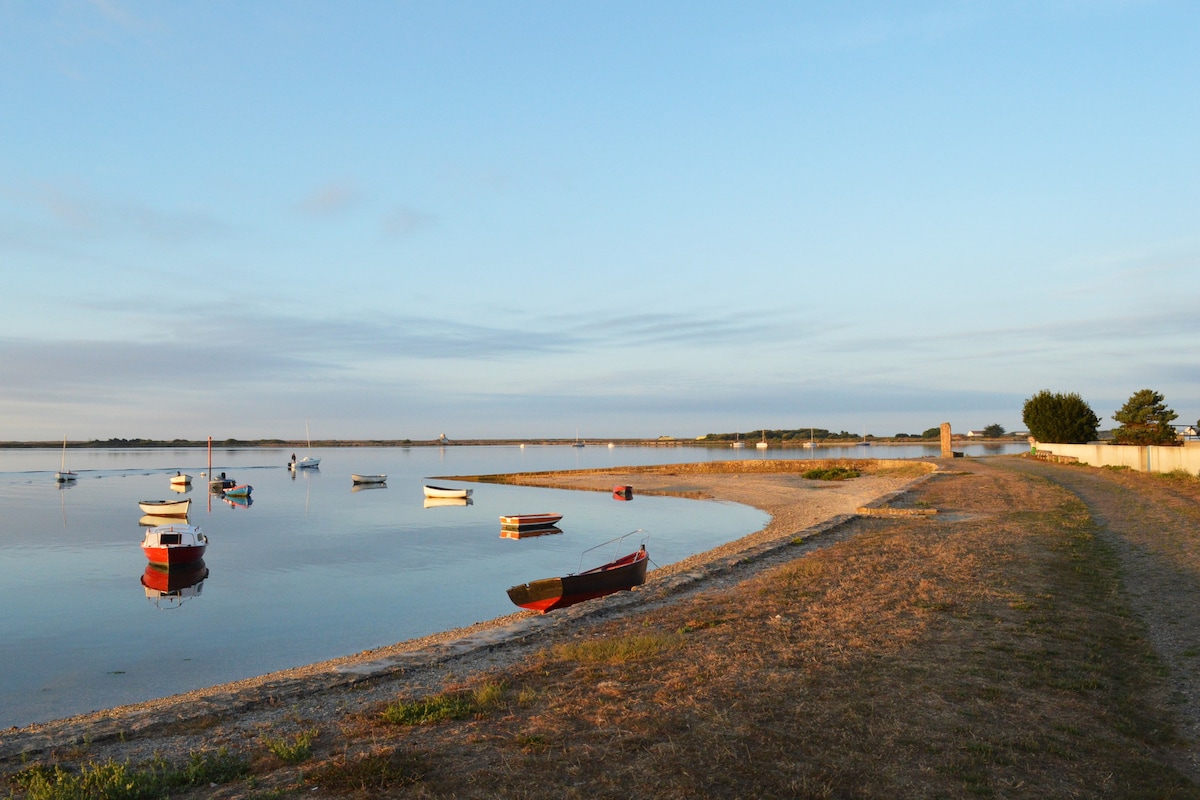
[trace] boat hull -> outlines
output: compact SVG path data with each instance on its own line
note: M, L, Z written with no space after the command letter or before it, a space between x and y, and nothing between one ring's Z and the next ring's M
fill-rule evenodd
M307 456L289 464L290 468L294 470L302 469L315 468L319 467L321 459Z
M562 519L562 515L554 513L540 513L534 514L500 516L501 527L522 530L553 527Z
M192 499L172 501L139 501L139 507L144 514L157 516L180 517L187 517Z
M644 584L648 563L648 554L644 548L595 569L575 575L544 579L512 587L507 590L510 600L517 606L543 613L625 590Z
M375 475L366 475L352 474L352 482L355 484L380 484L386 482L387 475L383 474Z
M239 485L224 490L224 494L229 497L237 497L248 498L252 491L252 486L248 485Z
M144 554L151 563L166 566L195 563L203 558L207 544L207 539L197 526L185 525L166 525L148 529L141 545Z
M423 490L425 497L434 498L465 498L471 496L473 489L468 489L443 487L428 485L424 485Z

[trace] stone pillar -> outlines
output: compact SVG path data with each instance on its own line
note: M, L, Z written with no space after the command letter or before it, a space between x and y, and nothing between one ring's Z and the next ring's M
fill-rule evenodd
M940 434L941 456L945 458L950 458L954 456L951 439L951 423L945 422L940 425Z

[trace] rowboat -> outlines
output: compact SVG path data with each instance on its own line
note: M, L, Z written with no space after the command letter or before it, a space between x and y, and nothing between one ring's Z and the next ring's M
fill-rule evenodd
M247 484L238 485L225 489L222 493L228 497L239 497L248 498L252 491L252 486Z
M511 587L507 591L510 600L517 606L544 613L641 585L645 582L648 558L644 543L637 551L585 572L559 577L543 579Z
M550 527L554 525L562 519L562 515L554 513L535 513L537 514L505 515L500 515L500 521L502 528L530 529Z
M387 476L386 474L367 475L352 474L352 484L380 484L386 482Z
M632 499L633 489L632 485L617 485L613 487L613 495L614 499L623 500L628 500Z
M425 497L434 498L464 498L469 497L472 493L472 489L451 488L429 485L424 485L423 489Z
M181 524L154 527L147 530L141 545L144 553L150 562L164 565L186 564L198 561L203 557L207 544L207 539L198 526Z
M187 517L191 502L191 498L181 500L140 501L138 505L143 513L156 516Z
M192 476L178 472L170 478L170 483L173 487L190 485L192 481Z

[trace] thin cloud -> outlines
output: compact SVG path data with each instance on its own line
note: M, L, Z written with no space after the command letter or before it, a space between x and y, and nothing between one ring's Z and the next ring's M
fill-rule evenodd
M360 192L352 182L345 181L330 183L319 187L301 201L297 207L302 213L313 216L328 216L342 213L358 204L361 199Z
M408 236L434 228L437 224L437 218L430 214L425 213L407 206L398 206L385 216L383 220L383 229L387 235L399 237Z

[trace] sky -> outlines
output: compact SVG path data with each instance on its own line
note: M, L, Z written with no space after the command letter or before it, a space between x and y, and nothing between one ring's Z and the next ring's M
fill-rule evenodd
M707 433L816 427L885 436L951 423L956 432L996 423L1020 431L1022 402L1041 390L1080 393L1106 426L1132 393L1151 387L1189 424L1200 412L1200 3L1163 0L1099 0L854 2L314 2L0 1L0 440L304 438L404 439L690 437Z

